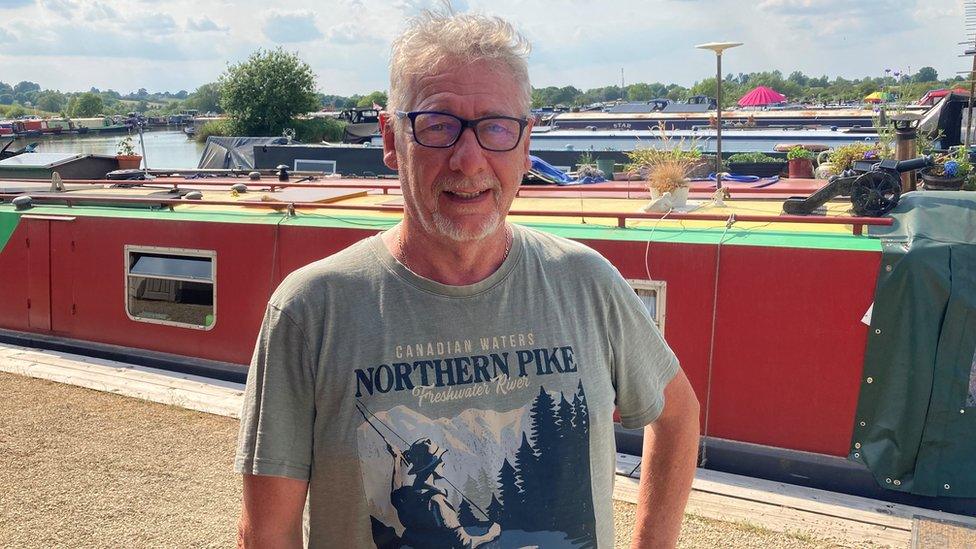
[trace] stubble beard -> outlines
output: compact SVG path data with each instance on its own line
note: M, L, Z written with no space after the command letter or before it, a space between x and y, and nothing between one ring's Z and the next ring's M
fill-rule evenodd
M465 177L455 177L438 180L434 185L432 195L434 206L434 211L426 211L421 207L422 202L413 184L410 185L410 193L413 199L415 216L426 232L440 235L456 242L469 242L483 239L494 233L503 221L501 201L501 185L497 178L493 176L487 175L476 180L478 188L484 187L491 190L495 208L475 228L464 228L439 211L438 207L440 194L446 190L460 189L466 186L471 180Z

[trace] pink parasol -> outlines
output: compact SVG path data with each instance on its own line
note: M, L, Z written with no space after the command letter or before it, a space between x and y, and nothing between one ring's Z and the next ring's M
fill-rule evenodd
M771 88L764 86L760 86L745 94L738 102L738 106L761 106L781 102L787 100L785 96Z

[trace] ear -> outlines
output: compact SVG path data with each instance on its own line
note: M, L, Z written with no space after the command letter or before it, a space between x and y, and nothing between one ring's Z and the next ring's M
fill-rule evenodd
M531 169L532 163L529 157L530 151L530 141L531 131L534 125L535 120L534 117L529 117L528 123L525 129L525 133L522 147L525 161L524 167L524 171L527 172Z
M381 112L379 118L379 127L383 143L383 161L386 166L393 170L398 170L398 160L395 145L395 130L391 114L387 112Z

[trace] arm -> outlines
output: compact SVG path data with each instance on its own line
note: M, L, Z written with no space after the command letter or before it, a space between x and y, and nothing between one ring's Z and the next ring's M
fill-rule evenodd
M241 515L238 525L237 548L249 548L254 547L275 549L282 548L301 548L303 543L302 521L308 486L308 482L279 477L243 474L243 503Z
M695 473L699 440L699 404L696 396L684 373L680 369L664 390L665 407L656 421L645 428L642 461L642 471L638 493L638 506L632 548L672 548L676 545L685 508Z

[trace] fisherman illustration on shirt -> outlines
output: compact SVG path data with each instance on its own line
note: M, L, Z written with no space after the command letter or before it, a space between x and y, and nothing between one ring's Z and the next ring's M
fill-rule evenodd
M448 450L442 450L428 438L416 440L403 454L388 443L385 448L393 458L393 471L391 481L391 502L404 529L400 543L415 549L474 549L497 538L501 532L500 526L493 521L483 535L472 535L461 526L458 516L458 512L449 500L447 491L434 485L437 481L443 479L443 456Z

